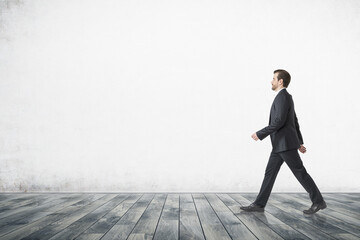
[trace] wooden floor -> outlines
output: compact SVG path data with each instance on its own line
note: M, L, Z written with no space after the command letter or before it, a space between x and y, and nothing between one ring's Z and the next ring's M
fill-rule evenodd
M240 210L240 206L250 204L257 194L233 193L149 193L129 194L125 193L113 194L70 193L20 194L0 193L0 239L83 239L87 240L98 239L206 239L210 240L233 239L354 239L360 239L360 193L346 193L323 194L329 208L308 217L302 213L302 209L307 209L311 204L306 194L297 193L285 194L272 194L264 213L247 213Z

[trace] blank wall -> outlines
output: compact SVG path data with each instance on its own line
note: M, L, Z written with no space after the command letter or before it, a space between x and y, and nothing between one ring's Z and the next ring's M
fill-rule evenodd
M56 0L17 1L0 1L0 191L203 191L259 191L271 148L270 138L256 142L251 139L251 134L266 126L274 93L270 85L273 69L284 68L292 74L292 81L288 90L293 97L307 152L302 158L305 166L322 191L360 191L359 169L360 75L360 2L355 0L337 1L304 0L246 1L217 0L153 1L138 0L104 1ZM304 191L284 163L273 191Z

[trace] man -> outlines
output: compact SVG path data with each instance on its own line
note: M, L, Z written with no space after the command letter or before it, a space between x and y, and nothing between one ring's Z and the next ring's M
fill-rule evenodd
M307 172L297 151L298 150L302 153L306 153L306 149L303 145L303 141L294 107L292 96L286 91L292 77L287 71L279 69L274 71L273 79L271 83L276 95L272 105L270 114L269 125L253 134L252 137L255 141L263 139L270 135L273 148L266 169L262 185L259 193L256 199L251 205L247 206L241 207L242 210L250 212L263 212L269 197L279 170L284 161L285 161L297 179L309 194L311 200L313 204L309 209L302 211L306 214L313 214L318 211L327 207L325 202L318 188L313 180Z

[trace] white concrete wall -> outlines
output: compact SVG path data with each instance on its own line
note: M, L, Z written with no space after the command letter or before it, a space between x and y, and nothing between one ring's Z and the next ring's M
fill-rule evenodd
M155 1L137 0L106 1L54 0L1 1L0 36L0 191L255 191L259 190L271 148L269 139L255 143L249 135L267 125L273 94L270 83L273 70L284 67L292 74L292 81L288 90L293 96L307 152L302 158L306 167L322 191L360 191L359 169L360 75L360 2L356 0L294 0L258 1L219 0ZM273 191L304 191L284 163Z

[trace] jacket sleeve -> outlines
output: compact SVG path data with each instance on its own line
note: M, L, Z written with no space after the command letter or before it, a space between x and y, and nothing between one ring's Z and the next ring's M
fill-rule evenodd
M276 101L275 103L274 101L274 114L271 115L271 118L275 120L271 121L270 125L256 132L256 134L260 140L262 140L272 133L276 131L281 128L285 124L287 117L288 112L290 107L289 103L284 96Z
M299 141L301 145L304 144L303 141L302 134L301 134L299 125L298 120L295 112L295 125Z

